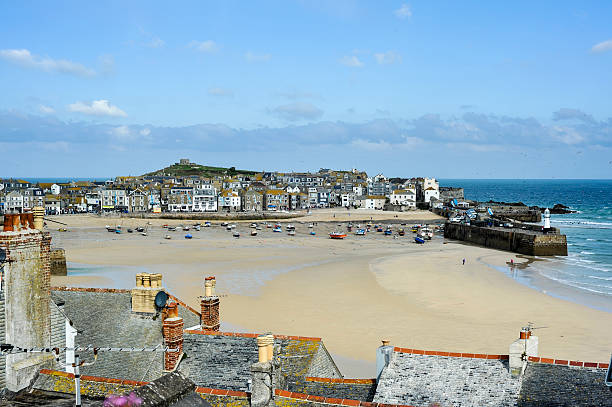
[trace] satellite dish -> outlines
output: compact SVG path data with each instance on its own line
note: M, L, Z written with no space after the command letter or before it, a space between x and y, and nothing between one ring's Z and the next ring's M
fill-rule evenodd
M159 309L162 309L166 304L168 300L168 296L166 292L162 290L163 291L160 291L156 294L154 302L155 302L155 306Z
M0 248L0 264L4 263L6 259L6 251L4 249Z

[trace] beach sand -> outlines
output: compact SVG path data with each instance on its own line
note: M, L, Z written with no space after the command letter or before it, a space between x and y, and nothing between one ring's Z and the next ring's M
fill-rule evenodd
M224 228L217 226L191 232L194 239L184 240L184 232L166 232L160 224L181 224L181 221L151 220L148 237L125 233L117 235L106 232L103 225L121 222L124 227L146 224L145 220L112 219L89 216L65 216L53 218L68 224L69 233L53 232L53 245L64 248L71 266L68 277L53 277L53 285L102 286L112 281L112 288L131 288L134 284L134 274L141 271L160 272L169 291L197 309L205 275L215 275L221 300L221 318L226 325L244 331L321 337L347 377L374 377L375 351L383 338L400 347L461 352L507 354L509 344L516 339L521 328L532 321L540 340L540 356L565 359L608 362L612 332L612 314L550 296L521 284L489 265L504 267L512 257L516 263L526 261L510 253L445 241L440 235L424 245L415 245L411 231L397 239L373 232L364 238L351 235L344 241L329 240L326 234L338 227L336 222L390 219L386 222L431 222L440 218L428 212L388 213L377 211L329 211L282 222L296 225L297 235L292 237L263 228L257 237L250 237L248 223L237 224L242 237L236 240ZM315 225L316 236L309 236L308 222L334 222ZM163 240L165 233L172 234L173 240ZM92 265L86 272L78 272L83 266Z

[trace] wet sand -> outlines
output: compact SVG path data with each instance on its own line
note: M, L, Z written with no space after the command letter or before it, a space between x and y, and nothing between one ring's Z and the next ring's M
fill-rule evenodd
M105 231L104 225L123 221L123 228L145 225L146 221L109 219L87 216L64 216L56 219L68 223L69 232L60 233L50 224L56 246L65 247L70 276L52 279L55 285L101 286L112 280L112 287L131 288L134 284L134 274L141 271L160 272L168 290L196 308L197 297L203 293L203 278L208 275L216 275L224 327L247 331L321 337L347 377L374 377L375 348L384 337L400 347L479 353L507 353L509 344L516 338L521 327L530 322L541 328L535 332L540 338L540 355L573 360L608 361L612 331L612 314L546 295L519 283L489 266L505 267L511 257L518 263L526 261L509 253L445 241L440 235L424 245L415 245L411 231L398 239L373 232L364 237L351 235L343 241L330 240L326 234L339 227L337 222L354 222L391 216L386 223L414 223L418 220L431 222L438 217L428 212L391 213L373 212L316 211L309 217L284 221L296 225L296 236L273 232L264 226L257 237L249 236L249 222L236 223L242 237L236 239L220 225L191 232L193 239L184 240L185 231L167 232L160 224L181 224L181 221L153 220L147 237L135 233L116 235ZM314 227L317 236L309 236L308 222L325 222ZM172 240L162 239L165 234L171 234Z

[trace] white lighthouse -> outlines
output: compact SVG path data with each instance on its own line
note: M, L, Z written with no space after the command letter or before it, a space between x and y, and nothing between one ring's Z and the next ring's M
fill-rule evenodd
M548 208L546 208L544 212L544 225L543 229L546 230L550 229L550 212Z

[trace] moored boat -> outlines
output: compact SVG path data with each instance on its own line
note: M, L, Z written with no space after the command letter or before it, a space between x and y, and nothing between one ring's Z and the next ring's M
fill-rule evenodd
M238 231L234 231L232 235L234 236L232 237L238 238L240 237L240 233Z
M276 233L282 232L282 228L280 226L276 226L275 228L274 226L273 232L278 232Z
M168 240L172 239L171 238L171 236L169 235L165 235L164 238Z
M254 230L251 230L250 235L253 236L257 236L258 233L256 229L252 229Z
M366 230L364 229L358 229L355 233L355 235L362 236L366 235Z
M423 239L423 238L419 236L415 236L415 242L419 244L423 244L425 243L425 239Z
M343 239L347 237L347 234L338 232L333 232L329 234L329 237L332 239Z

